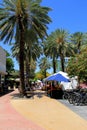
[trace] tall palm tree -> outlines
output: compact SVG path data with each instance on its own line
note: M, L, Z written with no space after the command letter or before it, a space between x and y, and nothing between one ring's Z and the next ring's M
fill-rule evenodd
M29 79L31 76L30 77L31 71L32 61L35 62L36 62L38 58L39 58L42 53L42 50L41 45L38 40L37 37L32 30L28 30L26 35L27 35L26 39L25 40L24 55L24 59L25 67L26 78L27 86L29 86ZM16 58L18 61L19 63L19 44L15 43L15 44L12 48L13 57L17 57Z
M74 47L78 50L77 51L76 53L80 53L81 46L85 44L86 38L86 37L85 33L80 32L76 32L72 34L70 40L71 38L71 42L76 46Z
M24 93L25 86L24 83L24 52L25 40L26 30L29 29L33 28L33 29L38 35L42 40L47 34L46 32L47 28L47 23L48 25L50 21L51 23L50 17L48 15L49 10L50 12L50 8L46 7L42 7L40 4L41 1L39 0L26 0L28 1L22 0L3 0L3 2L0 6L0 40L4 40L4 43L11 43L11 42L15 36L15 39L18 44L19 42L19 48L20 46L19 52L20 52L19 56L20 64L20 84L22 93Z
M43 72L45 79L47 76L46 75L47 69L50 69L51 65L49 61L46 57L42 57L40 61L39 66L41 70L41 72Z
M39 58L42 53L41 45L39 45L39 43L30 40L30 34L28 38L29 38L29 42L28 40L29 44L27 43L25 43L24 54L24 58L25 68L25 72L27 76L26 81L28 82L26 83L30 83L27 81L29 81L31 70L31 65L32 67L31 63L32 65L32 59L35 63L36 62L38 58ZM16 58L19 63L19 44L15 44L12 48L13 57L17 57ZM29 87L29 84L28 85Z
M53 73L56 73L57 68L57 64L58 52L57 48L54 43L54 45L53 46L52 41L51 37L52 39L51 35L47 37L46 41L44 41L44 46L43 51L44 49L44 55L45 53L46 57L48 57L52 59L53 71Z
M64 70L64 59L66 56L70 56L73 52L72 45L68 42L69 40L68 41L69 35L69 34L66 30L62 29L58 29L56 30L49 35L49 37L48 37L46 42L48 43L46 44L50 44L49 45L46 50L46 51L50 52L49 55L56 54L53 56L58 58L58 55L60 57L61 61L61 67L63 72Z

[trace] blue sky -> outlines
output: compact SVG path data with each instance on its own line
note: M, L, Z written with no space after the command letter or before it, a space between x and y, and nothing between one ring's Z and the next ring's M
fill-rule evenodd
M51 18L52 18L52 22L53 21L49 26L49 32L54 31L56 30L54 29L61 28L68 30L71 33L78 31L86 32L87 30L87 0L79 1L81 0L59 0L61 1L57 0L43 0L43 5L51 7L54 10L49 13Z
M49 16L51 17L52 21L53 22L49 24L48 34L49 34L57 29L62 28L69 31L71 33L73 33L79 31L83 32L87 32L87 0L79 1L81 0L59 0L61 1L57 0L41 0L43 1L42 4L43 6L47 6L53 9L52 10L52 11L49 12ZM11 47L8 45L3 45L2 41L1 43L0 41L0 46L1 46L6 50L9 52L11 52L10 49ZM15 69L19 69L19 67L17 61L14 59L13 58L15 65Z

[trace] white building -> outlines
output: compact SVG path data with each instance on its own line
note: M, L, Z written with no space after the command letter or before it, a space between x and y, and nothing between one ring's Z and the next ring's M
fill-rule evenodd
M6 53L4 49L0 46L0 86L1 88L2 77L6 75L7 74L6 71Z
M1 75L5 75L6 73L6 54L5 50L1 47L0 48L0 73Z

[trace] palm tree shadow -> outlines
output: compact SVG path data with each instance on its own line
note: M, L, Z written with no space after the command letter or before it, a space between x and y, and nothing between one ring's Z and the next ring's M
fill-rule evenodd
M9 90L7 91L2 92L4 93L0 93L0 97L5 96L5 95L13 92L15 90Z
M25 97L20 93L13 93L9 95L13 98L11 99L21 99Z
M38 96L36 97L41 98L45 95L46 95L46 92L40 91L33 91L33 95L32 93L31 96L25 96L23 95L19 92L15 93L11 93L10 95L12 98L13 99L30 99L30 98L34 99L34 96Z
M39 93L37 95L38 98L42 98L43 96L43 94Z
M34 96L35 94L38 98L42 98L45 94L46 96L46 93L41 91L39 92L35 92L35 93Z

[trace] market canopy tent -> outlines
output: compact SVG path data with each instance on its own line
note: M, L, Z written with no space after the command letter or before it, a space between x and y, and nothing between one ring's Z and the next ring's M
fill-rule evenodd
M54 81L52 80L56 81L60 81L59 82L63 81L66 82L70 82L70 80L61 74L60 73L56 73L46 78L47 81Z
M39 83L43 82L40 80L35 81L38 83Z
M65 77L65 78L70 79L68 75L68 73L61 71L57 72Z

